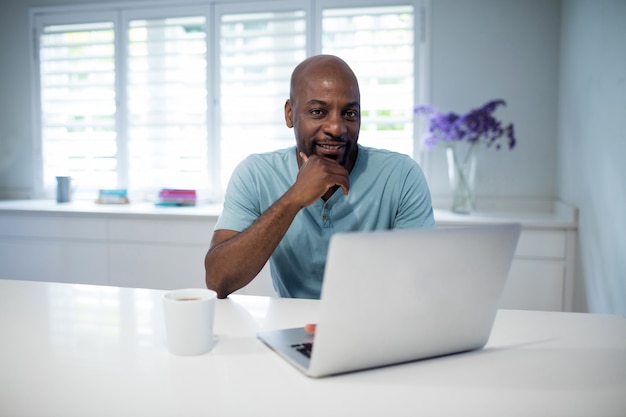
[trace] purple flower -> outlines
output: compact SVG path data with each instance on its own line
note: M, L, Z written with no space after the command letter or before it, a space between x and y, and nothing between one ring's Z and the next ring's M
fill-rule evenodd
M514 149L516 142L513 123L503 127L501 122L495 119L492 114L500 105L506 105L505 100L491 100L479 108L472 110L466 114L460 116L452 112L444 113L432 106L422 105L415 107L414 114L422 114L429 119L429 129L424 138L425 146L430 149L439 142L450 143L454 141L465 141L471 143L484 142L487 147L494 146L498 151L501 147L500 139L504 136L508 139L507 144L510 149Z

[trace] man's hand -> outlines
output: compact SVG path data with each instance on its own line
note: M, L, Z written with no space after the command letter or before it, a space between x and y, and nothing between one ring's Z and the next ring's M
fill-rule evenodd
M337 162L331 159L320 157L316 155L308 156L302 152L299 153L303 163L300 168L296 181L291 189L298 197L302 202L302 207L308 206L314 203L318 198L329 197L334 192L337 187L341 187L345 196L347 195L350 187L348 171Z
M316 324L307 324L304 326L304 330L308 333L314 335L316 330Z

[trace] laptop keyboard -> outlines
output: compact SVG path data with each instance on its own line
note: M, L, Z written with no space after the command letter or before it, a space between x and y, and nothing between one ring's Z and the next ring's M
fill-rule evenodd
M294 344L290 346L293 348L304 355L305 356L309 358L311 357L311 355L313 343L309 342L305 342L305 343Z

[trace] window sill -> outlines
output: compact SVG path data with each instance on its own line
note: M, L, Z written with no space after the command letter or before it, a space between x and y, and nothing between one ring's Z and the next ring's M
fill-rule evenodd
M97 204L93 201L79 200L66 203L58 203L54 200L8 200L0 202L0 213L39 214L61 215L110 217L123 218L157 218L161 217L172 218L203 219L211 220L218 217L222 208L221 204L199 204L195 206L177 207L160 207L148 202L125 204Z
M116 218L142 218L151 219L156 218L214 220L220 215L222 208L221 204L200 203L196 206L186 207L160 207L148 202L134 203L122 205L104 205L85 200L79 200L67 203L58 203L54 200L7 200L0 202L0 213L39 214L45 213L52 215L94 216ZM577 209L557 201L524 201L503 200L501 201L491 201L478 208L476 212L468 215L453 213L446 209L446 205L435 202L434 214L437 225L464 225L499 222L520 222L524 227L541 228L577 229Z
M576 230L578 226L578 212L576 208L556 200L529 200L507 199L493 199L489 200L483 200L477 206L476 211L470 214L457 214L449 211L450 202L434 200L433 204L435 218L437 225L466 225L491 223L514 222L520 223L524 228L547 229L555 229Z

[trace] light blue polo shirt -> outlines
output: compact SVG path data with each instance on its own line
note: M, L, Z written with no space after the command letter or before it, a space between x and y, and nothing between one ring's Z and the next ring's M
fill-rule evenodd
M270 267L274 288L281 297L319 298L330 236L338 232L382 230L408 228L435 227L430 193L422 170L414 160L406 155L384 150L359 146L358 157L350 176L350 187L348 195L344 195L341 189L334 193L328 201L319 200L299 212L282 240L270 258ZM216 230L225 229L242 232L286 192L295 181L298 173L296 146L268 153L251 155L241 162L235 170L227 187L223 211L215 227Z

